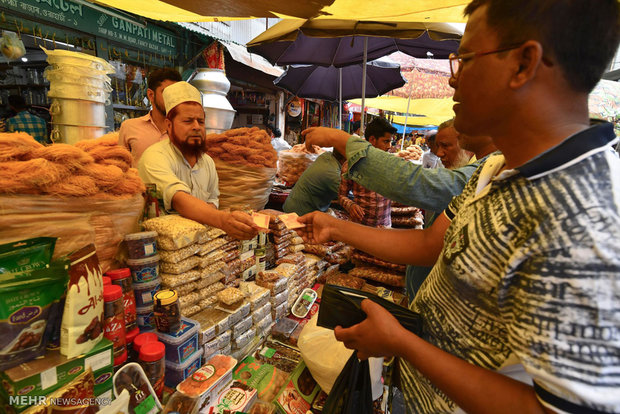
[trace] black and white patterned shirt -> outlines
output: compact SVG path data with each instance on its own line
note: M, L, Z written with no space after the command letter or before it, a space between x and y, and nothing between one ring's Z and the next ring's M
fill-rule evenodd
M515 170L500 171L504 164L503 155L493 155L476 171L460 196L454 198L444 214L452 221L445 235L443 250L435 266L411 305L412 309L423 314L425 322L425 339L448 352L481 367L502 372L521 367L533 382L539 401L558 412L620 412L620 161L607 149L616 141L611 124L601 124L576 134ZM409 412L418 413L454 412L457 408L453 402L411 366L404 362L401 375Z

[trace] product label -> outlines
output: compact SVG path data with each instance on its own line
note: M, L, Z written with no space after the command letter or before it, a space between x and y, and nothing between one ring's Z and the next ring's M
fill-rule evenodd
M156 407L156 403L154 398L152 394L150 394L147 398L134 408L134 413L137 414L148 414L152 412Z
M193 373L192 378L193 380L198 382L202 382L206 381L214 375L216 371L216 368L212 365L209 364L204 366L195 372Z
M128 291L123 294L123 303L124 307L125 323L126 327L131 327L135 325L136 321L136 306L135 299L134 295L132 291Z
M194 362L185 369L184 375L184 379L190 376L199 368L200 368L201 358L197 358L195 362Z
M104 324L104 336L113 342L114 357L117 358L121 356L125 351L125 340L124 315L114 315L105 319Z
M197 337L194 335L191 339L185 342L179 349L179 360L180 362L184 362L186 360L196 351L197 347Z
M144 246L144 250L145 256L149 256L154 254L155 250L155 246L154 243L149 243L151 244L147 244Z

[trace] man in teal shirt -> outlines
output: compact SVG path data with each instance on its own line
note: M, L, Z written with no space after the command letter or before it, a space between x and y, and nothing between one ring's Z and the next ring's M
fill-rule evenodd
M335 152L345 154L349 167L346 176L361 185L399 203L435 212L441 212L447 207L452 198L460 194L471 176L486 156L496 149L490 137L476 137L464 136L459 140L462 148L469 149L476 154L478 161L456 169L448 169L444 168L428 169L372 147L368 141L335 129L316 127L302 131L306 145L333 146ZM430 272L431 267L407 266L406 280L408 297L411 302L419 288ZM425 223L426 228L432 223Z
M283 210L287 213L295 212L300 216L317 210L324 212L329 208L331 201L337 199L340 182L341 167L344 161L342 157L338 152L327 152L322 154L306 169L297 182L283 205Z

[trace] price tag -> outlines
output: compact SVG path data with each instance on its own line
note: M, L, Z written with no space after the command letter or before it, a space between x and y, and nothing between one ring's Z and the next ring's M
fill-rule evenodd
M108 366L112 365L112 351L113 350L109 349L105 351L92 356L85 359L84 364L84 368L85 370L91 367L92 371L96 371L102 368L108 367Z
M41 375L41 386L42 390L44 390L48 388L57 384L57 375L56 366L45 371L41 372L40 377Z

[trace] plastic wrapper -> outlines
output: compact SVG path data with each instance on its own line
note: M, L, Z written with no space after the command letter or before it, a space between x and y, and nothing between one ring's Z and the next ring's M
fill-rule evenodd
M305 267L306 262L306 258L303 253L295 252L297 253L291 253L277 260L276 262L278 265L284 263L293 264L299 266L303 266Z
M103 295L103 286L102 273L96 253L94 244L90 244L70 255L69 281L62 319L60 353L70 358L75 357L92 349L103 337L103 318L104 308L103 303L100 299Z
M225 355L225 352L223 351L226 347L230 346L232 338L231 330L226 330L218 335L217 339L218 343L218 347Z
M294 239L298 237L296 233L295 232L291 230L287 230L285 233L284 231L282 237L278 236L272 235L273 243L277 245L287 242L291 243Z
M225 289L225 288L224 284L220 282L216 282L216 283L210 285L201 289L200 288L199 295L203 298L205 298L216 294L221 291Z
M172 414L177 413L190 414L194 414L198 413L199 405L198 406L199 399L196 397L190 397L180 392L175 392L170 398L163 411L162 414Z
M238 323L243 319L247 317L250 313L250 303L244 301L238 306L234 309L228 309L220 306L221 304L216 307L216 309L219 309L229 313L230 314L229 319L230 327Z
M229 329L229 314L223 311L215 309L206 309L196 314L193 319L200 323L199 342L202 345L214 339L218 335Z
M424 220L422 215L416 215L414 216L396 216L391 219L392 225L402 227L415 228L419 227L421 228L424 224Z
M276 295L286 290L288 281L287 279L282 277L278 277L277 279L273 280L266 281L259 278L260 271L256 278L256 284L260 286L270 290L271 295Z
M0 285L0 325L2 332L0 339L0 369L5 370L11 367L35 358L45 353L46 346L60 320L62 313L61 298L65 293L68 280L67 262L59 260L51 264L49 268L33 270L28 272L10 274L4 273ZM34 308L40 310L37 314L28 312ZM10 323L14 320L19 320L23 323Z
M276 412L276 408L273 404L258 400L254 402L250 409L248 413L251 414L272 414Z
M290 334L288 342L291 346L297 347L299 338L301 334L301 333L305 326L307 322L307 320L302 320L298 325L292 333Z
M256 324L267 316L271 314L271 304L268 302L260 308L259 308L252 312L252 316L254 324Z
M287 248L288 252L293 254L296 253L300 252L304 250L304 245L302 244L292 244Z
M388 285L398 287L405 287L405 281L404 274L373 266L359 266L361 267L356 267L349 272L349 275L379 282Z
M196 281L186 284L178 286L174 289L177 293L180 296L185 295L198 289L198 283L199 282Z
M162 285L168 288L174 288L200 279L202 274L201 270L197 269L193 269L188 271L187 271L180 274L160 273L160 276L162 280Z
M10 60L14 60L20 58L26 54L26 50L24 45L22 41L18 35L14 32L4 31L0 40L0 51L4 57Z
M205 226L207 230L207 239L201 242L204 246L205 243L221 237L227 234L226 233L225 231L219 228L206 225Z
M275 307L272 307L272 317L274 321L278 320L283 317L286 316L288 309L288 304L287 302L283 302L283 303Z
M97 414L130 414L129 408L130 396L129 392L125 388L114 400L108 405L101 406Z
M181 308L182 309L186 308L197 303L200 299L200 294L197 292L192 292L190 293L179 297L179 304Z
M272 401L282 387L286 382L288 378L288 374L268 364L259 364L255 357L249 356L240 362L234 374L234 379L252 386L257 389L259 398L264 401Z
M219 249L222 253L225 251L220 248L223 246L229 243L224 239L222 238L217 238L200 245L200 250L199 255L203 256L207 255L217 249Z
M184 273L200 265L201 261L201 257L193 255L187 258L176 263L160 262L160 271L166 273L175 274L179 274Z
M96 197L56 197L43 195L29 196L24 195L12 196L0 195L0 243L7 243L23 239L25 234L31 237L57 237L53 259L70 253L94 241L101 267L104 272L111 268L125 234L136 232L138 228L138 222L144 207L144 199L140 193L128 198L113 200L106 200Z
M405 265L387 262L365 253L357 250L356 249L352 255L352 259L361 263L374 265L388 269L397 272L403 273L407 270Z
M302 359L300 352L289 347L268 340L263 347L256 354L257 359L262 363L272 365L286 373L292 372Z
M204 271L198 283L198 288L203 288L213 284L221 280L225 277L224 273L218 270L218 271L211 273L206 274Z
M273 338L279 340L283 342L287 342L291 334L298 326L298 322L288 318L282 318L273 326L272 330L272 334Z
M168 250L174 250L189 246L194 243L198 243L202 240L208 239L208 235L207 228L203 225L195 221L176 215L166 215L147 220L142 224L146 230L158 232L158 243L161 248Z
M314 254L320 257L324 257L335 252L345 246L345 244L341 242L336 243L314 244L305 244L304 248L304 252Z
M205 297L198 302L198 306L199 305L201 309L207 309L211 308L217 304L218 302L217 295L213 294L215 295Z
M17 241L13 243L9 243L0 245L0 274L5 273L12 273L35 270L45 268L50 263L54 249L56 238L44 237Z
M277 170L278 177L288 185L292 186L297 182L299 178L307 168L311 164L315 161L319 154L309 154L290 151L280 151L278 154L278 172Z
M391 209L391 215L394 216L400 216L407 215L405 216L413 215L420 211L421 210L416 207L408 206L398 207L392 206Z
M201 268L204 268L211 265L221 261L221 260L224 256L224 252L217 250L215 250L208 254L203 256L198 256L199 258L199 264Z
M252 315L249 315L231 328L232 338L234 339L238 337L247 331L253 324L253 320Z
M202 249L203 245L196 243L190 245L180 249L174 250L166 250L160 249L158 253L160 255L160 259L164 262L173 263L178 263L181 261L199 253Z
M250 303L252 313L258 309L268 303L270 298L270 291L267 289L258 285L254 282L241 282L240 289L248 299Z
M177 386L177 390L190 397L198 397L201 404L209 395L209 391L218 383L231 373L237 362L234 358L224 355L215 355L201 368Z
M273 319L271 313L272 312L269 312L266 316L259 321L255 323L255 327L258 334L267 334L268 332L271 328L273 323ZM269 305L269 311L272 309Z
M351 274L340 273L336 273L326 278L326 282L329 284L341 286L361 290L365 284L364 279L359 278L351 275Z
M276 174L276 169L272 168L256 168L231 164L214 158L219 180L219 188L220 194L219 199L220 209L231 208L240 208L244 206L248 206L254 210L260 210L264 208L268 201Z
M256 334L255 328L251 327L242 333L237 337L232 339L232 346L233 350L238 350L243 349L247 345L253 340Z
M205 275L209 275L219 271L225 268L227 264L221 261L219 261L202 267L202 272L201 274Z
M290 290L286 289L280 293L276 295L271 297L270 301L272 306L274 308L283 303L287 303L289 296L289 291Z
M117 396L124 390L128 391L130 395L130 399L129 406L130 412L155 412L162 409L160 402L141 366L136 363L128 363L122 367L115 373L113 381L114 383L114 395Z

